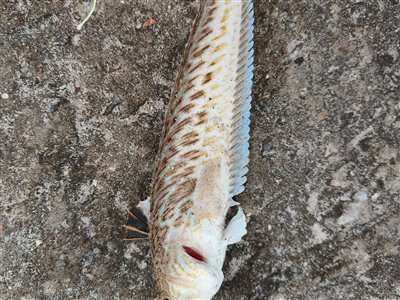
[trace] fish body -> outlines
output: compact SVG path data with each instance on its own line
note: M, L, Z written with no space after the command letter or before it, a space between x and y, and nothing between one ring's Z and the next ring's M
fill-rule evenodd
M240 207L238 213L225 227L225 219L229 207L240 204L231 199L244 190L249 159L249 135L250 111L253 65L253 5L251 0L235 1L213 0L202 0L184 55L182 63L166 114L151 190L150 203L142 203L142 211L149 219L149 229L144 225L135 232L146 235L148 229L158 286L163 299L210 299L220 288L223 278L222 268L227 245L238 242L246 232L244 215ZM134 211L131 215L137 217Z

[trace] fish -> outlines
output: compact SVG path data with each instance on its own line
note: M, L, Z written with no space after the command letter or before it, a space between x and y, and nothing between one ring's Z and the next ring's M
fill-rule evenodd
M228 245L239 242L246 233L246 217L240 204L232 198L244 191L247 178L249 160L250 112L252 95L254 51L253 42L254 12L252 0L200 0L198 13L193 26L183 55L183 59L166 112L152 180L150 198L141 202L129 212L127 226L129 240L149 238L160 299L211 299L221 287L224 277L222 269ZM228 211L238 205L236 216L227 221Z

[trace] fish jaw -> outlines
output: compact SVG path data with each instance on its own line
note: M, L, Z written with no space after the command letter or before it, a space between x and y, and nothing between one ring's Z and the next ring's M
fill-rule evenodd
M160 287L164 296L173 299L211 299L218 291L223 281L223 277L222 267L225 256L227 244L223 238L223 231L218 229L216 221L212 219L204 219L197 225L191 229L183 227L173 230L168 234L164 250L164 260L162 266L162 270L158 270L157 274L166 274L162 278L158 278L159 284L162 283Z

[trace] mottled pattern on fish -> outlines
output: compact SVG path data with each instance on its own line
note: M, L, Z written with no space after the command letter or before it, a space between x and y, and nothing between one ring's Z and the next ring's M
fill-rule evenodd
M253 62L253 6L251 1L226 1L207 0L200 2L200 10L196 19L184 54L183 63L179 72L166 115L153 181L151 195L151 219L150 234L153 258L160 288L165 290L164 275L160 266L168 260L168 244L166 240L171 228L187 227L192 228L204 218L213 219L217 225L215 231L223 231L226 213L231 203L231 198L243 191L246 179L249 150L249 125Z

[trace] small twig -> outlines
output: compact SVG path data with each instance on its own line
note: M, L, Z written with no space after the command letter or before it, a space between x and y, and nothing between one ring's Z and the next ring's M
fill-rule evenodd
M93 0L92 2L92 6L88 14L84 20L77 26L77 30L81 30L83 26L89 19L91 17L95 10L96 4L96 0Z

